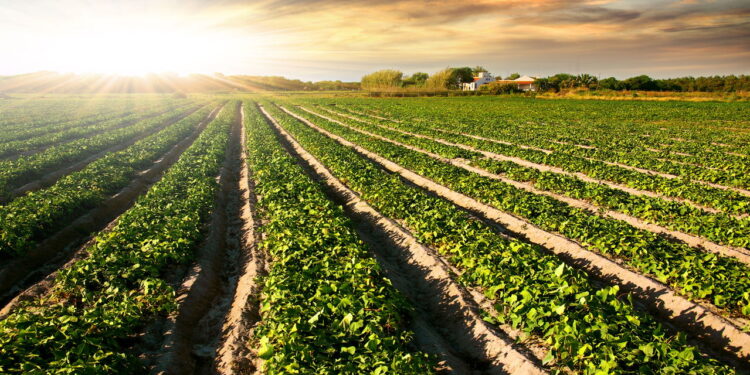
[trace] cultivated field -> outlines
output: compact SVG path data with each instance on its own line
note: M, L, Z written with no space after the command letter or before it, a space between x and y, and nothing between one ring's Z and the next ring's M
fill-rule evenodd
M20 373L425 374L531 374L554 373L725 374L750 372L750 102L615 101L486 97L442 98L360 98L349 96L257 95L175 97L166 95L60 96L0 100L0 373Z

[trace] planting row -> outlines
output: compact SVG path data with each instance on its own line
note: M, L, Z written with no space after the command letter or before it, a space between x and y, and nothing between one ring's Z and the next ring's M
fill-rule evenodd
M83 122L74 127L56 132L48 133L30 138L7 142L0 144L0 158L12 156L22 153L40 149L50 145L91 136L95 134L113 130L130 124L142 119L155 116L163 112L174 110L187 109L185 105L178 107L161 107L140 113L124 114L105 120L89 123Z
M189 109L176 110L151 118L143 120L129 126L100 134L51 147L42 152L12 160L6 160L0 161L0 201L6 201L11 198L13 190L26 183L42 177L47 173L80 161L97 153L132 139L147 135L184 117L199 108L196 105Z
M83 169L63 177L52 186L18 198L4 206L0 206L0 256L15 256L23 254L49 235L67 224L67 220L101 204L107 198L127 185L138 172L150 166L157 158L194 131L214 107L206 107L170 126L139 141L121 151L108 154L90 164Z
M263 235L262 247L271 256L271 270L263 282L261 325L255 334L259 357L265 361L264 371L270 374L295 373L374 373L422 374L430 372L430 361L423 355L408 348L412 333L406 329L405 315L409 309L406 301L398 294L370 256L340 207L328 200L319 186L306 176L302 169L283 148L268 125L253 104L246 104L248 162L259 200L257 206L263 225L259 228Z
M625 168L602 161L571 153L559 152L548 153L538 150L521 147L517 140L511 139L511 144L507 144L477 139L459 134L450 134L432 124L426 124L422 122L397 122L398 126L408 128L438 137L453 139L460 143L467 144L482 150L488 151L507 156L516 157L535 163L559 168L572 173L582 173L592 178L623 185L631 188L653 192L669 197L684 199L701 205L718 209L731 214L750 214L750 197L741 193L679 178L670 178L659 175ZM468 134L486 134L478 129L474 129ZM568 149L585 150L581 148L568 146ZM647 157L643 159L651 159L655 156Z
M15 125L6 125L2 127L3 131L0 135L0 143L22 140L81 126L85 126L126 116L161 109L165 110L190 104L192 101L167 99L153 100L142 98L120 101L111 99L99 101L88 101L82 103L72 99L63 100L61 105L55 106L36 100L30 101L19 108L8 109L3 112L3 119L10 121ZM31 118L22 117L13 117L15 111L22 109L27 111Z
M628 295L619 292L617 287L598 287L591 283L586 274L568 266L539 247L501 236L490 227L447 202L402 182L397 175L389 174L351 150L322 135L270 105L268 110L302 145L328 167L333 174L380 212L401 223L423 243L435 249L460 270L459 281L466 286L479 289L494 302L494 317L487 318L523 331L527 334L543 338L548 355L543 359L546 364L561 370L565 368L582 373L658 373L731 373L730 369L701 355L695 348L685 344L685 336L671 334L651 317L635 309ZM358 144L370 148L373 143L364 139L356 139Z
M598 216L588 211L572 207L553 198L524 191L501 181L489 179L455 166L441 162L424 154L369 136L297 109L297 113L322 127L423 176L484 203L527 220L545 230L559 233L568 238L578 241L594 251L621 259L630 266L676 288L681 293L693 299L706 300L725 310L750 316L750 282L748 266L734 259L703 252L681 243L676 243L648 231L637 229L623 222Z
M748 136L724 127L740 127L746 124L745 105L740 103L620 103L563 101L539 102L504 101L502 106L496 106L481 100L469 101L457 100L453 103L421 101L420 106L401 107L394 101L382 101L373 106L362 107L394 114L398 118L410 118L414 121L426 120L425 125L448 124L446 128L478 133L557 150L566 150L584 155L596 155L606 160L617 161L712 182L722 181L730 185L747 170ZM699 165L686 167L670 161L685 161ZM718 167L721 171L712 171L704 166Z
M696 235L721 244L746 248L750 247L750 220L721 213L708 212L688 204L641 195L632 194L606 185L581 180L577 177L522 166L512 161L498 160L486 157L479 152L475 152L402 133L404 131L427 136L433 139L446 141L462 145L469 145L478 149L485 141L459 135L425 131L413 126L402 125L398 127L377 124L367 120L355 120L356 116L342 116L332 111L321 111L325 116L329 116L350 126L393 139L401 143L412 145L449 159L460 157L468 160L472 165L519 182L530 183L537 189L563 195L593 203L597 206L627 214L649 222L653 222L670 229Z
M99 234L94 245L87 249L88 257L59 272L50 291L44 296L24 302L0 323L0 373L132 373L141 370L137 351L130 348L137 340L137 334L151 321L176 309L175 290L167 280L168 271L192 261L194 251L205 234L205 223L210 214L218 186L216 178L225 155L230 127L234 120L235 111L225 110L201 134L165 174L133 207L120 217L112 230Z

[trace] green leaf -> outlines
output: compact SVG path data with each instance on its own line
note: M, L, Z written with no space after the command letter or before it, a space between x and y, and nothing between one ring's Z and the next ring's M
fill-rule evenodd
M565 265L564 263L561 263L556 269L554 272L554 273L558 278L561 277L564 271Z

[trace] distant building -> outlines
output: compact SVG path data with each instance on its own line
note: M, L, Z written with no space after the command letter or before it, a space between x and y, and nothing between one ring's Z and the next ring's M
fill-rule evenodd
M478 90L481 85L487 84L496 81L489 72L479 72L478 77L474 77L473 82L465 83L462 84L462 91L474 91Z
M520 90L525 91L536 91L537 87L535 84L536 79L532 77L524 75L514 80L500 80L494 81L501 84L513 84L517 85Z

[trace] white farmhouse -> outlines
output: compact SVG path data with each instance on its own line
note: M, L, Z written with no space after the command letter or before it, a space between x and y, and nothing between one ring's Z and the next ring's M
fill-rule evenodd
M480 86L489 83L496 81L489 72L479 72L478 77L474 77L473 82L465 83L462 84L462 91L478 91Z

